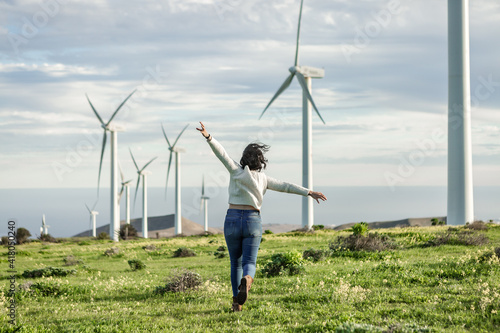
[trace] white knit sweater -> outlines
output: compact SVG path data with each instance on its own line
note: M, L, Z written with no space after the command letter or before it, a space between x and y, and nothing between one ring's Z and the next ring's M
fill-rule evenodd
M260 211L262 205L263 197L267 189L281 192L292 193L307 196L309 192L307 188L291 183L280 181L268 176L262 172L250 170L248 166L242 168L240 164L231 159L221 144L215 139L212 136L210 141L207 140L214 153L224 165L230 173L230 181L228 190L229 194L229 203L236 205L249 205Z

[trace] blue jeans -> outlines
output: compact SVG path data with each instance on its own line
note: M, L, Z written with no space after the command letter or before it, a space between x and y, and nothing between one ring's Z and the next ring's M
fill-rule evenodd
M262 236L262 226L260 212L255 210L250 210L228 209L224 225L224 234L230 258L231 268L231 281L233 296L237 296L241 278L249 274L253 279L256 272L256 267L257 255Z

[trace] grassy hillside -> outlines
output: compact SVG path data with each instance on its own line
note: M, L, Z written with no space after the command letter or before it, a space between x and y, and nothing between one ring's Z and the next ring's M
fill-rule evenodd
M352 232L327 230L308 233L265 234L259 255L257 276L248 300L241 313L230 313L231 298L229 257L217 258L213 253L225 243L222 235L152 240L134 240L117 243L85 239L55 243L34 242L17 246L16 267L16 288L24 288L16 294L17 326L13 327L7 322L8 288L7 248L2 248L0 290L1 332L17 328L19 332L327 332L464 332L498 332L500 325L500 265L494 250L500 246L500 227L491 225L485 230L457 229L449 231L447 226L378 230L381 239L391 245L388 249L377 252L347 250L345 245ZM305 272L291 276L285 273L275 277L269 277L260 272L276 253L295 253L295 264ZM181 274L183 268L198 273L201 283L198 289L184 292L154 293L158 286L166 286L166 279ZM23 277L23 272L49 267L76 270L67 276ZM181 247L192 249L197 255L192 257L173 257L174 251ZM320 260L300 260L303 251L311 248ZM130 268L128 260L138 259L147 267L135 271ZM119 254L104 255L113 245L119 248ZM462 245L480 243L480 238L487 236L486 245ZM154 244L156 249L148 250L143 247ZM76 264L66 267L64 261ZM65 272L53 269L52 273Z

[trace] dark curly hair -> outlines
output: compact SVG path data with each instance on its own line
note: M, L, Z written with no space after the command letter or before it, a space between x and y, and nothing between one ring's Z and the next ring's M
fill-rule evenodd
M263 144L255 143L251 143L244 149L242 157L240 161L240 165L244 168L248 166L250 170L256 171L260 171L266 168L268 160L264 157L264 153L266 153L270 148L270 146Z

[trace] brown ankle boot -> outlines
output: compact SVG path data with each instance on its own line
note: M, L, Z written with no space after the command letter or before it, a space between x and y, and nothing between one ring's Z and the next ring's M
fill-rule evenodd
M232 310L234 312L238 312L242 310L242 306L237 302L237 297L233 297Z
M253 284L253 279L251 276L247 275L241 279L241 283L239 287L239 292L237 296L237 301L239 305L243 305L246 301L248 296L248 293L251 288L252 282Z

